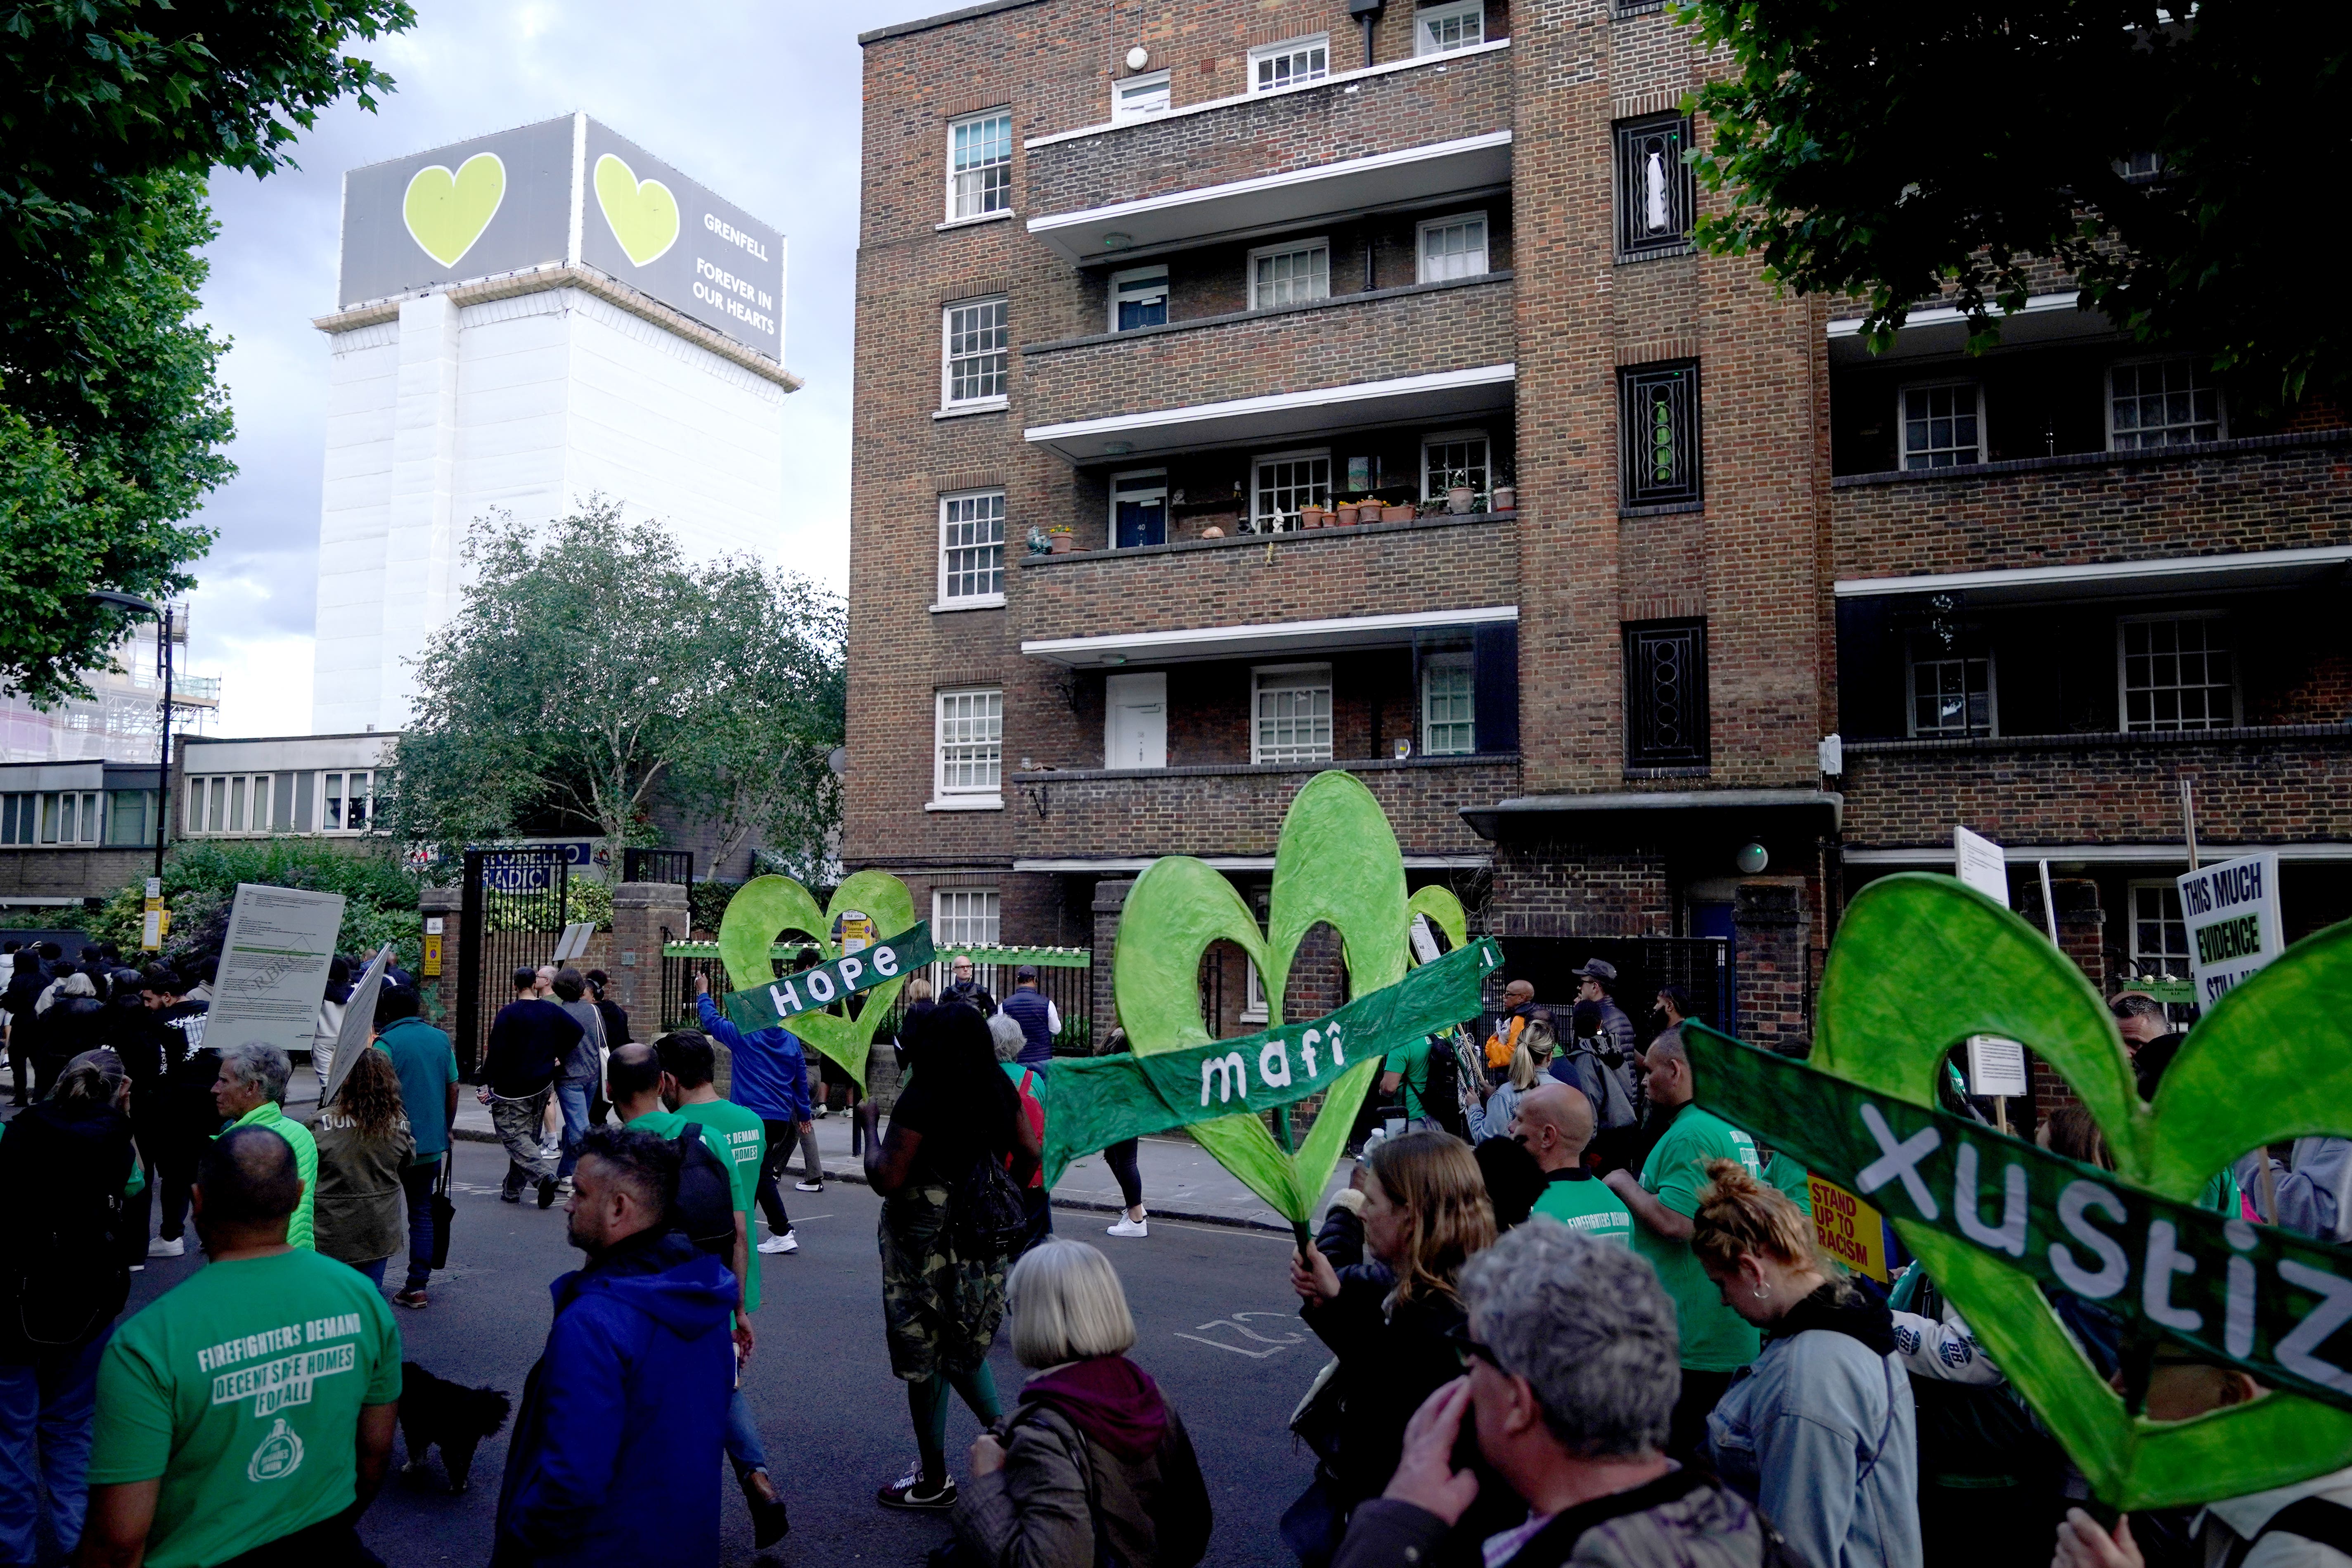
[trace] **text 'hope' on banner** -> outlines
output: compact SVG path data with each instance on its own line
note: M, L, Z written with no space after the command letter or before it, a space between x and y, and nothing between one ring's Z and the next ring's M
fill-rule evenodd
M934 951L927 921L907 931L794 974L725 995L723 1009L730 1020L748 1033L773 1026L794 1016L840 1002L857 992L905 976L933 961Z

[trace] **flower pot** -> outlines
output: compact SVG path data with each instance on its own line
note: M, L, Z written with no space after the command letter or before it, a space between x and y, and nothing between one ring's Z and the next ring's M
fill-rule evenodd
M1074 534L1069 531L1057 531L1049 534L1050 552L1056 554L1070 552L1074 548Z
M1330 515L1328 509L1318 505L1310 504L1301 508L1301 524L1303 528L1311 529L1322 528L1329 524Z
M1399 522L1413 521L1416 515L1416 509L1409 504L1385 505L1380 509L1380 521L1383 522Z
M1220 539L1223 537L1225 531L1221 527L1213 524L1203 529L1201 534L1202 539Z
M1359 507L1350 503L1341 503L1332 510L1330 526L1339 527L1353 526L1359 520Z
M1453 515L1468 515L1475 505L1475 491L1467 485L1449 487L1445 493L1445 510Z
M1492 509L1497 512L1508 512L1517 510L1516 488L1511 486L1499 486L1493 491Z

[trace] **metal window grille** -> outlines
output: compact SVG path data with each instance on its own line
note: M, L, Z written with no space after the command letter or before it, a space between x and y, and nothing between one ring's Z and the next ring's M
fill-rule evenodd
M1429 755L1468 754L1475 751L1475 668L1470 654L1437 655L1424 661L1423 668L1423 752Z
M1698 366L1695 361L1621 370L1621 438L1622 445L1622 503L1629 507L1696 503L1701 498Z
M1932 640L1927 647L1914 647L1909 662L1911 712L1910 734L1918 737L1988 736L1993 732L1991 661L1988 656L1948 649Z
M1423 447L1423 500L1439 500L1452 485L1465 484L1481 496L1488 493L1488 447L1484 437L1425 441Z
M1001 299L947 308L946 316L948 377L947 403L953 404L1006 395L1009 363L1008 301Z
M1619 253L1626 259L1686 249L1696 205L1695 180L1683 154L1690 144L1690 121L1677 114L1623 122L1615 127Z
M950 498L942 500L943 600L950 601L1002 595L1004 587L1003 550L1005 532L1005 496L1002 491L986 494Z
M956 122L950 126L950 219L972 217L1011 209L1012 115L1007 110Z
M1484 0L1457 0L1452 4L1426 6L1416 17L1416 55L1426 55L1449 52L1483 42Z
M2116 365L2111 374L2111 446L2117 450L2220 439L2223 431L2220 388L2199 378L2193 361L2183 358Z
M2195 731L2231 728L2236 723L2235 679L2225 621L2217 616L2126 619L2120 626L2124 728L2133 731Z
M998 945L1000 938L1000 891L991 889L944 889L934 891L933 943L940 948L964 945Z
M946 692L939 695L938 740L939 787L943 794L993 793L1001 787L1002 726L1003 699L1001 689Z
M1265 92L1300 83L1324 79L1328 69L1328 45L1326 39L1319 37L1273 47L1253 55L1253 87L1255 91Z
M1329 253L1328 245L1321 244L1286 251L1258 254L1253 262L1252 309L1264 309L1325 299L1329 295Z
M1903 390L1903 467L1906 469L1921 469L1979 463L1982 458L1979 387L1972 382L1930 386L1909 387Z
M1484 215L1429 223L1421 227L1420 282L1432 282L1483 275L1488 270L1487 231Z
M1262 763L1325 763L1332 758L1332 693L1330 668L1325 666L1305 670L1263 673L1255 677L1255 717L1253 762Z
M689 850L674 850L641 847L627 847L624 850L622 881L628 883L667 883L688 885L693 881L694 854Z
M1628 764L1634 766L1705 766L1709 763L1708 718L1705 622L1696 620L1629 625L1624 628Z
M1301 509L1308 503L1328 505L1330 484L1330 460L1327 455L1282 459L1261 459L1255 466L1254 526L1258 532L1296 531L1302 526Z

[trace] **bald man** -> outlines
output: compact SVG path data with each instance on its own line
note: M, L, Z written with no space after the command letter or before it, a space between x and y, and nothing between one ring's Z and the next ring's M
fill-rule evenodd
M1583 1154L1593 1135L1596 1122L1591 1102L1581 1091L1562 1083L1546 1081L1519 1098L1512 1125L1512 1137L1533 1156L1546 1175L1546 1186L1533 1205L1533 1214L1551 1216L1574 1229L1631 1247L1633 1222L1626 1205L1583 1165Z
M1535 1016L1533 984L1523 979L1515 979L1506 986L1503 996L1504 1009L1496 1018L1496 1027L1485 1043L1484 1055L1491 1077L1508 1070L1520 1035L1528 1020Z

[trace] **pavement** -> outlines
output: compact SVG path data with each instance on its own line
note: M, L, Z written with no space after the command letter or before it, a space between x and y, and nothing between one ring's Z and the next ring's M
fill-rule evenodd
M1173 1219L1290 1232L1291 1224L1181 1132L1140 1140L1137 1160L1148 1215ZM1055 1187L1053 1200L1056 1209L1114 1213L1125 1206L1116 1179L1098 1153L1074 1161ZM864 1185L860 1160L850 1152L854 1120L843 1112L815 1121L818 1148L827 1180ZM468 1088L461 1088L456 1135L461 1139L496 1143L488 1110ZM1345 1185L1347 1166L1342 1161L1316 1212L1319 1215L1333 1192ZM805 1174L797 1152L790 1163L792 1181ZM788 1207L806 1196L791 1192L788 1183L784 1195Z

